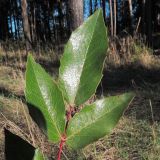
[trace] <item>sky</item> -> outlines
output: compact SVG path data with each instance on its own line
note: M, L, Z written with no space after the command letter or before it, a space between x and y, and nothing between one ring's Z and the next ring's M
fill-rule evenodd
M91 0L84 0L84 20L85 20L89 17L90 13L89 14L90 10L90 2L89 1ZM106 15L109 16L109 5L110 4L106 3ZM100 8L101 7L100 2L100 0L96 1L98 2L98 4L97 8ZM92 0L93 8L94 11L94 4L95 0Z

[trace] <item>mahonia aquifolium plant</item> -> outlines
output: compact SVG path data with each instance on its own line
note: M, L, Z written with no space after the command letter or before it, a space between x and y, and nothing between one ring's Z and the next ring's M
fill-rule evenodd
M26 74L25 96L28 103L40 110L45 120L45 132L49 140L55 143L59 143L59 153L57 153L57 159L60 160L62 149L64 144L73 149L80 149L106 135L111 133L112 130L115 126L126 108L133 98L135 93L125 93L121 95L104 98L91 103L87 103L90 98L94 95L103 75L102 74L104 61L106 56L108 45L107 31L105 26L101 9L99 9L82 24L79 28L74 31L65 47L63 55L60 61L59 75L58 80L54 80L40 65L35 62L31 55L28 56Z

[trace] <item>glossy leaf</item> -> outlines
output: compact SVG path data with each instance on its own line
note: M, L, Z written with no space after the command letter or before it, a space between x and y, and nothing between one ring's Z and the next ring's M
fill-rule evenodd
M57 85L41 66L35 62L31 55L29 55L28 58L27 62L26 79L25 95L27 102L31 103L33 106L40 110L45 120L47 134L49 139L55 142L59 141L62 133L64 132L65 124L65 110L63 98L61 93Z
M35 153L33 159L34 160L46 160L46 158L44 158L44 157L38 148L37 150L36 148Z
M115 126L122 115L124 110L128 105L132 99L133 99L134 95L133 93L128 93L118 96L109 97L101 100L99 100L92 104L84 107L80 112L80 113L76 114L70 122L67 131L67 143L71 148L76 149L80 149L104 136L110 133Z
M62 90L65 98L69 104L74 105L79 105L83 103L87 100L94 94L99 83L102 77L103 64L106 54L108 44L106 28L103 20L102 9L96 11L94 15L90 16L87 21L76 30L72 34L65 48L63 56L61 60L61 64L59 72L60 87Z

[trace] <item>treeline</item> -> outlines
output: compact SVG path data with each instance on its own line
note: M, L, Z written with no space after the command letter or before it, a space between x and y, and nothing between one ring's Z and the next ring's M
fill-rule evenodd
M37 42L55 42L61 40L58 38L64 39L68 37L69 31L69 25L67 15L68 17L67 10L67 6L68 6L66 1L60 1L40 0L3 0L3 1L0 5L0 39L3 40L9 39L16 40L20 40L25 38L27 41L33 45Z
M104 19L109 31L109 34L112 36L122 35L125 33L132 35L136 33L140 33L147 36L149 44L152 39L152 34L160 30L160 0L1 0L0 7L0 40L26 40L28 47L32 47L38 44L52 43L56 44L64 43L68 38L71 32L78 26L82 23L83 19L87 17L93 13L97 8L101 7L103 10Z

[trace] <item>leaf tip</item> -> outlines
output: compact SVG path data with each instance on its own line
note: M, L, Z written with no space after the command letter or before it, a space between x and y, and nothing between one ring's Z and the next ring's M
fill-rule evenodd
M123 94L124 98L128 101L128 107L136 95L135 92L131 91L133 92L128 92Z
M128 94L129 97L134 98L136 96L135 92L132 91L132 92L125 93Z
M100 8L96 10L94 14L94 15L101 16L102 15L103 17L103 12L101 8Z
M27 57L27 62L32 61L34 61L34 59L31 53L29 53Z

